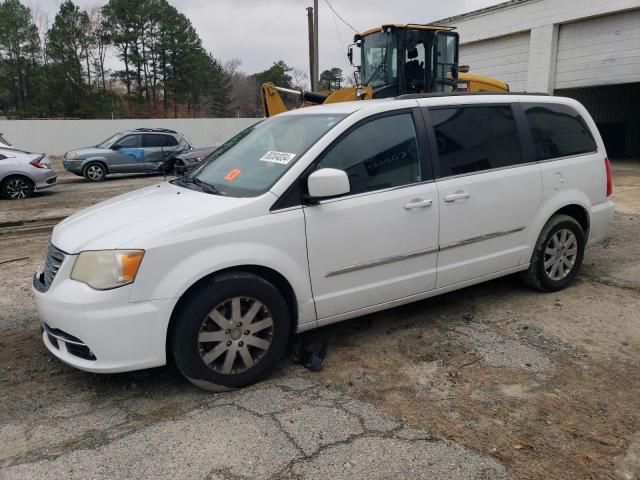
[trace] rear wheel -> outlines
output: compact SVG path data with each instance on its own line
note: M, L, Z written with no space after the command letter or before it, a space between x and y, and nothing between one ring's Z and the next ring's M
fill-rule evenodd
M285 301L275 286L260 277L245 273L230 273L215 278L192 293L175 314L170 340L170 348L178 369L195 385L210 390L242 387L256 382L270 373L284 354L288 344L291 324L290 315Z
M541 291L555 291L563 289L571 283L578 274L583 260L585 245L585 234L580 224L572 217L565 215L555 215L546 224L539 237L531 259L529 269L523 273L522 278L526 284Z
M2 197L14 200L29 198L34 192L34 185L32 181L26 177L17 175L13 175L4 179L0 185L0 193Z
M97 162L93 162L86 165L83 171L83 175L87 180L95 182L102 181L106 176L106 169L103 164Z

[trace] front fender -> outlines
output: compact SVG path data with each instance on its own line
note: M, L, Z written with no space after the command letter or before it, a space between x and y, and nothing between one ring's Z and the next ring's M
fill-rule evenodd
M270 268L283 276L293 288L298 304L298 320L300 324L316 320L308 272L306 268L306 252L289 251L257 242L237 242L215 245L209 248L183 252L175 262L167 261L166 254L162 248L149 250L145 257L138 276L147 280L136 283L128 301L133 302L160 299L179 298L191 287L204 277L219 271L241 266L256 266ZM161 271L162 265L171 265L168 271ZM304 262L299 261L302 252Z
M94 162L98 162L103 163L106 168L108 172L109 170L109 165L108 161L106 157L98 156L92 156L81 160L81 167L83 170L85 166L89 163Z
M521 264L529 263L539 236L544 226L547 222L556 212L564 207L571 205L578 205L584 209L588 217L590 216L591 203L589 199L583 192L573 189L566 189L568 190L559 191L545 201L527 230L526 245L528 246L527 250L523 252L521 259Z

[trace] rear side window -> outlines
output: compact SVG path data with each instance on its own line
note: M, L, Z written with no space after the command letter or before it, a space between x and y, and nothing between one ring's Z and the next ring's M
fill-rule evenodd
M317 165L316 169L331 168L343 170L348 174L352 194L412 184L421 181L420 157L415 129L411 113L404 113L372 120L355 128L332 147Z
M430 116L434 128L440 164L440 177L444 177L469 173L510 166L522 163L522 158L516 124L511 106L465 106L430 110Z
M160 134L144 134L142 147L165 147L174 146L178 143L174 137L172 136Z
M543 160L572 155L597 151L597 145L588 127L582 117L570 107L565 105L541 104L523 104L531 133L535 150L536 160Z

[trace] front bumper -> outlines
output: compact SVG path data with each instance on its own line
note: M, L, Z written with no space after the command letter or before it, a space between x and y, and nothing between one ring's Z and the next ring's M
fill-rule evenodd
M63 166L65 170L78 175L82 174L82 160L70 160L64 159L63 162Z
M75 256L66 256L47 292L35 287L41 281L37 274L33 278L34 285L32 289L43 326L43 341L50 352L63 362L82 370L98 373L110 373L130 371L160 366L166 363L166 335L169 319L175 302L171 299L128 303L131 285L106 291L97 291L82 283L69 279Z

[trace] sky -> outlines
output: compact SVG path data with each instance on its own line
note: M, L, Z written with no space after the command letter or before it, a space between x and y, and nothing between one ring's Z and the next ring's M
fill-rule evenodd
M309 73L307 18L306 7L314 5L312 0L167 0L189 18L202 39L204 47L223 63L232 59L238 59L242 62L238 70L251 74L269 68L275 60L284 60L288 65ZM360 32L384 23L426 23L498 3L502 0L372 0L360 1L346 0L319 0L319 43L320 71L334 67L342 68L346 72L351 72L346 56L347 47L353 40L354 31L333 15L329 3L344 20ZM52 22L61 0L22 0ZM105 4L107 0L74 0L82 8L88 9Z

